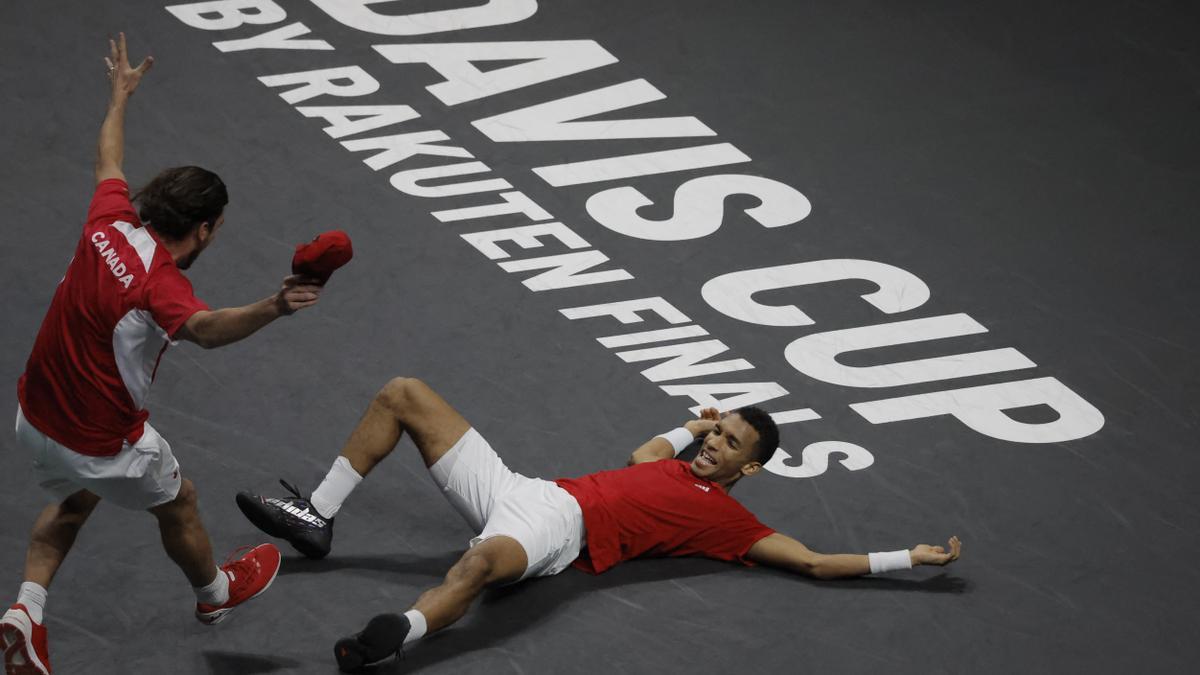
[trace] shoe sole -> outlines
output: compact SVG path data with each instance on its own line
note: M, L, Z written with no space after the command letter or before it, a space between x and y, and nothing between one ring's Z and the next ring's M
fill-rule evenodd
M360 672L366 668L378 665L392 659L397 658L397 654L393 652L375 661L367 662L362 652L361 647L356 638L350 637L340 639L335 645L335 657L340 671L348 673Z
M4 624L0 629L0 647L4 656L5 675L49 675L49 669L41 662L36 653L31 647L25 637L26 632L20 628L11 624ZM32 632L32 627L21 615L6 617L8 620L17 622Z
M362 632L357 635L340 639L334 646L335 658L341 671L350 673L359 672L365 668L377 665L396 657L403 648L403 637L397 646L392 650L372 661L367 661L364 647L359 638L365 634L372 640L377 640L384 636L368 634L382 632L386 634L394 634L396 627L388 624L394 620L398 621L403 620L406 627L403 635L407 636L410 627L407 620L395 615L378 615L370 620Z
M287 541L295 550L310 559L318 560L327 556L330 551L310 548L306 543L294 540L286 529L279 528L276 524L266 513L265 509L269 508L262 504L261 499L255 496L242 497L244 493L239 493L236 498L237 505L247 519L260 530L270 536Z
M277 576L281 565L276 567L275 571L270 579L264 587L254 594L233 607L221 609L210 613L203 613L197 612L196 617L202 623L206 625L215 625L222 621L234 610L260 595L270 588Z
M366 666L358 644L356 638L341 638L335 645L334 649L335 655L335 659L341 672L352 673L358 672Z

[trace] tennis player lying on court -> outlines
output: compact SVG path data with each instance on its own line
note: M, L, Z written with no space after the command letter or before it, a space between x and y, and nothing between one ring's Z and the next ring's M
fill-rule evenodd
M686 425L651 439L632 452L628 467L552 482L511 472L480 434L438 394L418 379L396 378L375 396L322 483L307 501L285 483L295 497L277 498L240 493L236 499L244 514L265 533L285 539L306 556L319 559L330 552L333 520L345 499L376 464L393 451L404 431L412 438L435 482L476 533L467 551L447 573L443 582L422 594L408 612L375 616L361 633L337 641L334 652L340 669L349 673L388 658L409 643L456 622L485 588L558 573L570 565L596 575L632 557L696 556L776 567L821 579L852 577L925 565L944 565L960 557L961 543L956 536L949 539L949 549L921 544L912 549L865 555L815 553L793 538L767 528L727 493L741 478L757 474L778 446L778 429L768 414L751 406L721 416L711 407ZM704 440L691 464L674 458L697 437Z

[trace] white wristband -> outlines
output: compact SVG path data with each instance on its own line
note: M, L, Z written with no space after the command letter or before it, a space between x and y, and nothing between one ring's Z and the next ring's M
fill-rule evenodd
M899 570L912 569L912 564L910 554L908 550L900 550L896 551L868 553L871 574L884 573Z
M678 427L664 434L660 434L655 438L662 438L672 445L676 457L694 441L694 435L684 427Z

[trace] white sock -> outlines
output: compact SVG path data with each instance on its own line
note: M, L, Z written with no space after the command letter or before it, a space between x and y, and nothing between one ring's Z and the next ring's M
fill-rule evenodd
M48 590L37 583L28 581L21 584L18 596L16 602L25 606L30 617L37 623L43 623L44 615L44 607L47 600Z
M215 580L204 587L192 587L199 603L216 606L222 605L229 600L229 578L226 572L218 568Z
M410 621L411 627L409 632L404 640L404 644L406 645L419 639L424 636L427 630L427 624L426 619L422 613L415 609L411 609L403 614Z
M333 519L340 509L345 500L363 479L354 469L347 458L343 456L339 456L320 485L312 494L310 502L319 515L327 519Z

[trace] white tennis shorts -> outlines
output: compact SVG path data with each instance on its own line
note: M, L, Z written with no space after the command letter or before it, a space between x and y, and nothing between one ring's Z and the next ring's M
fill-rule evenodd
M105 500L128 509L145 510L174 500L181 487L180 469L168 443L149 423L144 424L143 436L134 444L125 443L118 455L105 457L87 456L69 449L46 436L26 420L18 405L16 421L16 434L19 444L32 455L34 471L39 484L60 501L84 488Z
M478 535L469 541L471 547L494 536L508 536L519 542L527 554L528 566L521 579L558 574L579 556L585 535L582 513L576 499L553 482L524 476L509 470L488 442L472 427L429 470L448 500Z

